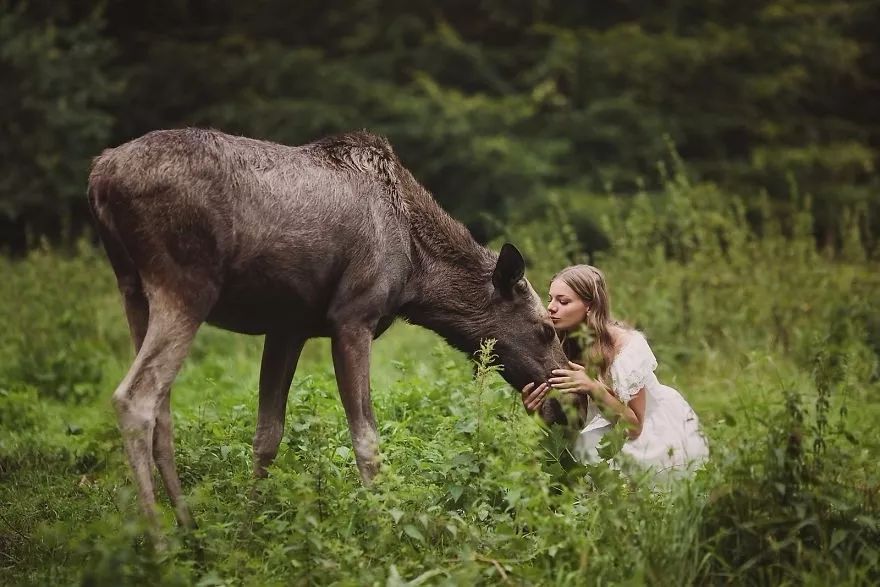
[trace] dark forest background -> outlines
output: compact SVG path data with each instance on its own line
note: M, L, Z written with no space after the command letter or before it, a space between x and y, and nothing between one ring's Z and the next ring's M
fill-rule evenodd
M657 163L680 155L693 177L753 203L766 202L785 224L794 191L810 196L818 245L838 246L843 224L860 231L869 251L877 251L878 177L880 70L880 1L831 2L807 0L716 0L567 2L543 0L426 1L422 0L281 1L181 0L88 2L75 0L0 3L0 247L20 252L41 235L63 240L81 231L89 222L84 194L89 161L102 150L154 129L194 125L296 145L335 132L364 128L387 135L403 161L449 211L468 224L479 239L492 238L506 223L530 218L550 200L569 206L582 243L601 249L604 239L594 217L604 200L655 190L664 180Z

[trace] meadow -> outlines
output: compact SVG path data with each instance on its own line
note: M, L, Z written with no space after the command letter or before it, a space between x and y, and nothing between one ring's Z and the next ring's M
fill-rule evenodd
M85 239L71 250L38 245L23 259L0 258L0 583L12 585L460 585L753 584L864 585L880 582L880 441L874 430L880 414L880 267L856 221L842 230L834 251L816 248L808 197L793 192L792 207L802 212L781 224L769 205L750 208L709 184L694 184L678 171L667 178L664 191L597 205L610 248L593 259L608 275L615 313L645 331L659 360L659 380L680 390L699 413L712 450L711 462L693 479L660 488L643 479L622 477L605 463L585 467L567 459L564 431L543 428L483 357L464 357L432 333L400 322L375 343L372 364L373 401L381 435L382 471L375 485L365 489L359 481L325 339L308 342L292 386L282 448L267 480L252 481L250 444L254 429L261 340L204 327L172 391L177 465L199 529L187 534L176 528L166 499L161 496L167 547L154 549L140 520L109 397L133 358L120 300L104 253ZM542 217L505 229L527 257L527 275L542 294L553 271L584 256L566 216L578 204L557 198Z

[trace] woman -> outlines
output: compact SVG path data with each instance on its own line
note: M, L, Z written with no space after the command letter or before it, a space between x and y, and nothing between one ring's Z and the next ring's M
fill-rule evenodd
M643 334L613 319L604 276L598 269L589 265L575 265L561 270L551 281L548 310L570 359L578 360L579 364L570 361L568 369L554 370L550 379L536 387L533 382L522 389L522 398L527 411L533 412L541 407L550 388L572 395L584 409L580 410L584 426L575 444L574 453L581 460L591 462L598 460L596 446L603 435L619 420L626 425L628 437L622 449L623 453L642 466L657 471L687 471L708 458L708 446L700 430L697 416L678 391L660 383L654 373L657 362ZM584 327L589 341L583 354L574 339ZM585 361L595 367L596 378L589 376L584 366Z

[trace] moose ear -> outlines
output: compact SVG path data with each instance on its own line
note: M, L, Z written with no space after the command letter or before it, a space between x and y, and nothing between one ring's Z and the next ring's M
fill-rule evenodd
M493 273L492 281L496 289L506 296L510 295L515 284L524 276L525 264L523 257L516 247L509 243L505 243L501 249L495 269Z

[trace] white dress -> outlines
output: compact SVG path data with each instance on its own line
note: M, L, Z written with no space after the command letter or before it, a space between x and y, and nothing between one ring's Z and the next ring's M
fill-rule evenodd
M646 393L646 405L641 435L637 439L625 441L621 452L627 457L614 457L616 466L629 460L656 472L687 473L707 459L709 452L705 437L701 433L697 416L692 408L677 390L660 383L654 373L657 366L657 361L643 334L637 331L629 331L620 351L613 361L610 370L614 392L621 401L628 404L638 393ZM600 440L613 426L599 411L591 400L587 413L586 423L575 444L574 453L581 461L594 462L600 460L597 449Z

